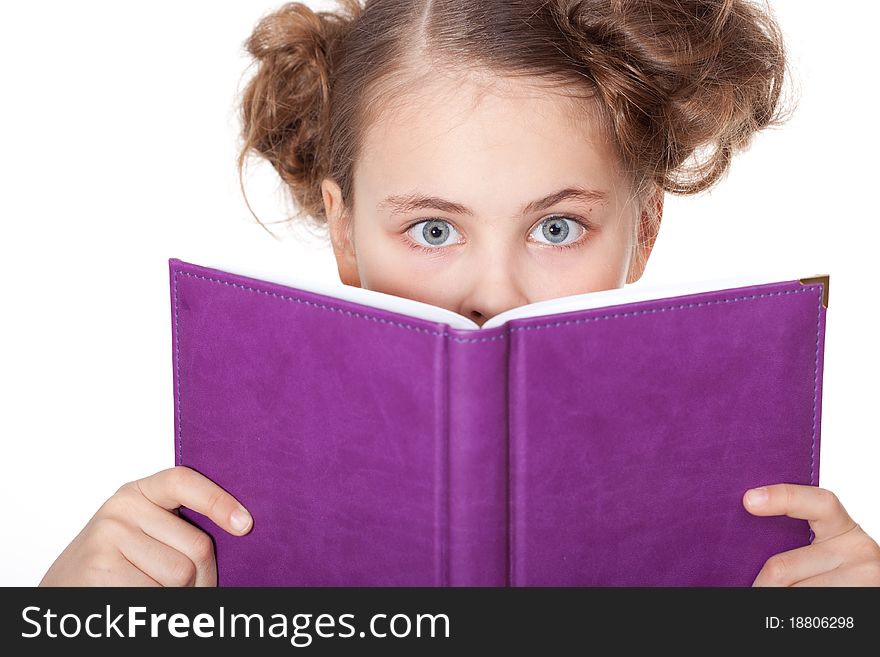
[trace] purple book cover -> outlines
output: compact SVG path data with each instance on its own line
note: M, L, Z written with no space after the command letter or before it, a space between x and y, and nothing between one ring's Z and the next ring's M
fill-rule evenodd
M180 513L214 537L220 586L749 586L769 556L811 543L808 521L783 517L754 517L741 506L746 489L771 483L819 484L821 399L828 279L782 281L514 319L495 326L471 330L170 258L175 436L175 463L198 470L237 497L252 512L255 527L244 537L232 537L189 508Z

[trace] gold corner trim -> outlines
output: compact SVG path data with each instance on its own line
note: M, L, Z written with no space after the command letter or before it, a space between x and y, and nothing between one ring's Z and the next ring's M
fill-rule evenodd
M822 303L823 307L828 308L829 298L830 275L826 274L827 275L820 275L812 277L798 279L801 284L815 284L819 283L822 284Z

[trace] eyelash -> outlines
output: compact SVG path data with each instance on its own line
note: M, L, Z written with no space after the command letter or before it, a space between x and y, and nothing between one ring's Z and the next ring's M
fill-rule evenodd
M578 240L566 244L554 245L544 244L544 246L552 246L557 249L568 249L580 247L585 240L587 235L593 230L591 225L586 222L575 217L562 214L553 214L543 219L529 230L529 234L538 226L549 219L558 217L570 220L579 225L584 229L584 233ZM413 249L422 252L430 254L436 254L442 251L444 247L426 247L407 237L405 240L408 246ZM415 226L427 221L438 220L444 221L451 224L448 220L440 218L433 218L429 219L423 219L412 223L405 228L404 236Z
M443 249L441 247L437 247L433 248L427 247L417 243L410 239L407 239L406 242L408 246L414 250L425 253L431 254L435 254Z

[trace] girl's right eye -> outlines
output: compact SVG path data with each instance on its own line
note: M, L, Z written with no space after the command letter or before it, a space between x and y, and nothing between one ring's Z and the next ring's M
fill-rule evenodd
M455 237L459 235L458 231L447 221L440 219L431 219L416 223L407 230L407 234L422 248L426 250L435 250L440 247L456 243Z

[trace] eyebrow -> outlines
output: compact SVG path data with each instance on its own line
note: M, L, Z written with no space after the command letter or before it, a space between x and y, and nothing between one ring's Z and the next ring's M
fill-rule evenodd
M390 195L378 204L377 209L390 208L393 214L403 214L419 209L435 209L454 214L474 216L474 211L461 204L437 197L416 193L400 195ZM564 200L570 199L593 203L597 202L606 203L608 199L608 193L575 186L561 189L548 195L525 204L520 211L523 215L543 210L552 206Z

